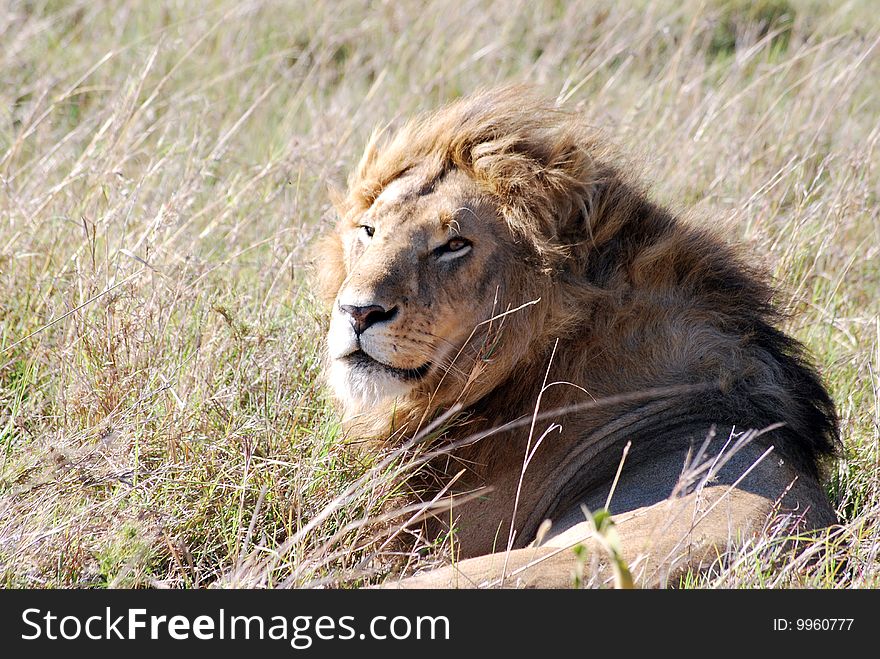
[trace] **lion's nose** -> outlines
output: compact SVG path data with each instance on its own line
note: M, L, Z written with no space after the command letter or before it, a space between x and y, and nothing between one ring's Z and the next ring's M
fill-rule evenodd
M379 305L358 306L348 305L339 305L339 309L348 316L350 322L356 334L359 335L375 323L391 320L397 314L397 306L387 309Z

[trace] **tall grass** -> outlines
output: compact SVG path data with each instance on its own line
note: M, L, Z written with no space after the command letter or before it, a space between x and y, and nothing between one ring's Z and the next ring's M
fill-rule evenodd
M873 3L806 0L564 3L557 1L368 2L123 0L4 0L0 13L0 585L36 587L362 584L379 581L391 570L429 565L438 553L428 548L398 556L383 514L407 503L403 483L408 467L391 454L369 462L344 449L338 418L318 377L325 317L309 286L310 242L334 220L325 188L343 183L371 129L483 87L506 81L529 82L584 115L641 162L656 199L746 244L756 260L771 266L792 316L786 328L808 344L840 410L846 455L831 471L828 489L845 524L824 539L801 541L795 554L769 535L744 547L711 574L687 580L691 586L876 586L880 531L880 302L880 158L880 32Z

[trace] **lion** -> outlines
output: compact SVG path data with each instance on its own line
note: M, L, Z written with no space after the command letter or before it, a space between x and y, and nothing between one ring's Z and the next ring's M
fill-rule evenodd
M823 529L836 521L821 480L824 467L838 452L839 434L834 404L800 343L779 329L781 318L768 277L749 263L739 249L654 202L603 133L521 86L479 92L407 123L390 137L377 130L335 204L340 220L322 242L318 264L322 292L331 306L325 372L350 436L372 439L374 449L422 433L435 447L418 495L432 506L419 531L427 541L452 537L453 564L386 584L403 587L569 587L588 563L602 580L615 562L593 512L604 508L611 514L619 557L639 585L670 586L689 571L704 570L727 551L784 518L799 530ZM579 544L597 559L585 562Z

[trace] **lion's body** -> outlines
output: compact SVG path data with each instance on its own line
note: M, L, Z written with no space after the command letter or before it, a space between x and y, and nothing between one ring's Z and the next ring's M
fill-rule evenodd
M631 445L610 503L627 558L643 565L642 582L659 583L676 570L695 565L764 525L770 512L794 513L810 529L832 523L833 513L818 482L817 460L834 451L837 431L833 405L814 371L803 361L801 345L778 330L770 290L734 251L707 232L690 226L655 205L620 170L609 146L574 117L549 108L519 89L477 95L403 128L389 144L370 146L341 204L341 227L326 244L321 268L326 292L335 299L330 334L329 376L353 433L378 437L395 427L411 434L448 409L457 409L459 421L443 434L452 447L432 463L423 497L442 492L451 509L426 524L429 535L444 534L452 523L460 564L405 583L412 585L464 585L515 572L521 584L545 586L570 584L575 554L562 546L590 536L580 506L602 507L627 445ZM681 485L683 463L702 448L713 477ZM733 452L727 440L742 431L771 429ZM546 519L554 523L541 548L528 548ZM715 440L703 442L715 427Z

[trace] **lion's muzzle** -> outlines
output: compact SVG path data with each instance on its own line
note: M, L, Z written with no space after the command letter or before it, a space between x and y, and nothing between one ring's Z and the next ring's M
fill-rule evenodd
M346 305L339 305L340 312L347 317L356 335L358 336L375 323L387 321L391 320L397 313L398 307L395 306L390 309L386 309L380 305L373 304L364 306Z
M361 408L377 404L381 400L396 397L406 393L431 370L432 361L428 355L414 355L406 339L405 319L399 305L359 304L343 304L337 301L332 314L328 336L329 355L331 359L331 379L337 395Z

